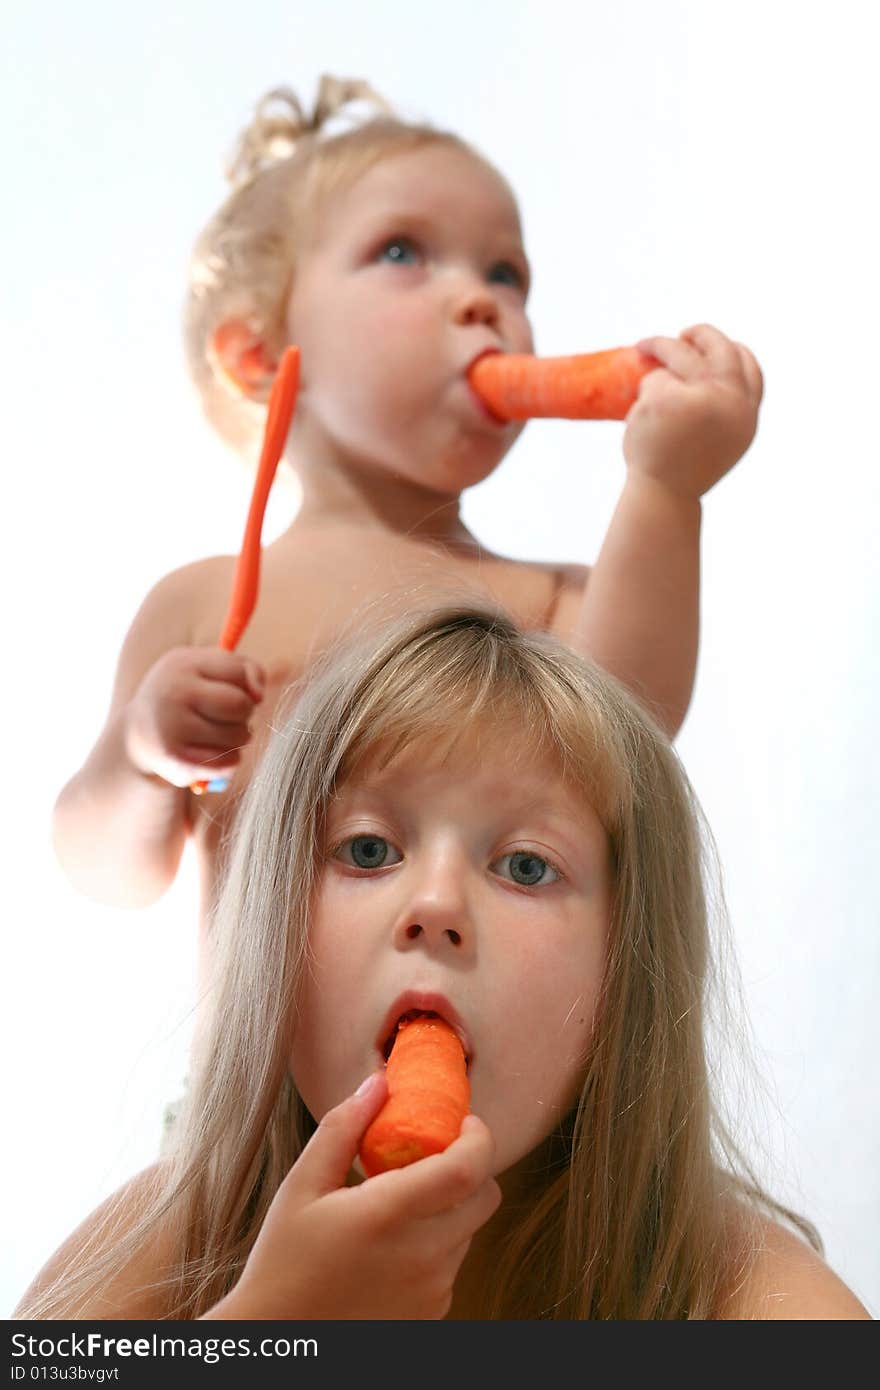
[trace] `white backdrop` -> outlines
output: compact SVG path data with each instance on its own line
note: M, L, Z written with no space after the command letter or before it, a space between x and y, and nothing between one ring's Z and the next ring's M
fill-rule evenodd
M120 641L146 589L172 566L239 545L249 479L204 427L184 374L179 323L188 248L224 193L220 164L258 95L286 82L310 99L321 72L366 77L409 115L456 128L497 162L519 192L536 280L531 308L542 353L594 350L708 319L752 347L765 370L766 392L756 444L705 502L703 642L694 703L678 745L717 836L758 1063L769 1093L751 1122L774 1165L761 1168L774 1188L818 1222L832 1263L876 1315L880 1312L877 1085L878 883L878 616L877 275L875 47L868 4L690 1L447 0L429 4L203 0L134 6L53 3L16 8L4 29L4 456L4 878L6 889L2 1018L5 1092L3 1315L60 1238L106 1193L155 1156L163 1103L177 1092L185 1066L194 965L196 890L191 859L164 901L151 910L120 914L78 898L55 867L48 840L52 801L100 730ZM619 424L532 423L498 474L467 498L466 517L487 544L524 557L593 560L622 482ZM270 506L269 535L288 521L294 498L280 494Z

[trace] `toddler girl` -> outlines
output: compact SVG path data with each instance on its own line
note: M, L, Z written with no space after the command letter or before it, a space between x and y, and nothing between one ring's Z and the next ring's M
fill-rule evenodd
M107 720L93 750L57 799L53 836L61 863L78 889L122 907L151 904L173 883L188 838L194 840L201 874L203 928L215 896L231 818L268 738L278 697L338 635L357 628L367 607L391 611L464 593L505 610L521 628L550 631L618 676L674 735L689 703L698 647L700 497L745 452L755 429L762 377L751 353L708 326L642 344L664 364L647 376L622 434L626 481L595 566L524 562L488 552L460 520L460 494L496 469L523 426L498 423L471 392L466 370L487 348L526 353L534 344L527 306L530 273L514 194L497 170L457 135L397 119L366 85L324 79L310 117L290 92L270 94L246 132L232 171L235 190L200 238L195 254L186 317L187 354L209 419L222 436L249 457L261 433L266 401L280 354L291 341L301 348L301 387L286 451L303 496L290 528L264 550L258 607L236 653L217 649L236 557L211 556L169 574L147 596L123 644ZM354 100L380 106L377 116L328 136L326 122ZM197 797L188 789L195 781L232 778L223 794Z

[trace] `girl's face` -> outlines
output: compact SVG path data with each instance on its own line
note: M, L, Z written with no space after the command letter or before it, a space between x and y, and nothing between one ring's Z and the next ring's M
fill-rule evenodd
M357 464L381 468L442 494L455 494L491 473L523 426L496 422L470 389L465 374L477 356L488 348L530 353L533 340L525 309L529 273L516 206L505 183L486 164L453 147L439 144L380 160L348 188L329 196L308 244L298 259L288 309L287 334L302 350L302 370L297 412L301 455L323 458L327 450Z
M292 1077L312 1115L319 1119L383 1062L383 1047L400 1014L413 1007L438 1012L457 1028L469 1058L472 1109L491 1127L496 1145L496 1173L504 1172L543 1140L569 1108L578 1091L603 969L613 893L607 836L593 810L544 755L517 753L517 733L494 732L488 739L466 738L445 758L431 745L416 744L382 769L375 760L344 785L329 809L324 858L312 914L311 961L303 982L291 1066Z

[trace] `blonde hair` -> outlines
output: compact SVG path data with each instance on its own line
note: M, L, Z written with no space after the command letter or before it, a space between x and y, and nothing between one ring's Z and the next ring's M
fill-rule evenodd
M761 1208L789 1218L819 1247L813 1229L762 1192L724 1129L710 1095L704 1034L710 969L704 833L693 793L669 740L619 684L546 634L523 634L506 616L468 604L394 621L379 634L324 657L294 694L293 711L279 727L246 793L215 917L217 980L211 1019L161 1190L150 1210L124 1242L67 1278L26 1316L69 1316L72 1300L131 1257L160 1219L171 1214L181 1244L167 1279L168 1317L196 1318L233 1287L275 1194L315 1127L289 1075L299 981L308 962L310 906L320 870L324 813L335 790L371 756L513 721L529 748L542 747L596 808L610 841L615 887L607 961L581 1093L564 1122L534 1154L528 1190L511 1211L504 1246L481 1315L488 1318L642 1319L716 1316L748 1269L753 1250L746 1215Z
M213 331L227 318L242 318L279 353L286 346L285 309L292 285L298 253L329 195L348 187L379 160L436 143L449 144L487 162L455 134L397 118L388 102L364 81L322 77L311 115L307 117L296 94L286 86L269 91L257 104L253 118L241 134L226 173L234 189L197 239L191 259L184 317L184 342L187 362L207 419L230 446L245 457L252 457L263 432L265 404L240 395L215 368L209 345ZM380 112L338 134L328 134L328 127L338 118L355 119L347 108L366 103Z

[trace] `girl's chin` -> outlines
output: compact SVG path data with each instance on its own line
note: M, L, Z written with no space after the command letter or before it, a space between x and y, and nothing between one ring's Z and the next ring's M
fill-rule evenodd
M544 1147L554 1133L558 1134L568 1112L568 1107L556 1105L551 1100L541 1105L537 1117L534 1110L523 1114L519 1124L505 1100L499 1106L497 1095L494 1104L490 1101L484 1102L478 1085L472 1089L471 1109L486 1125L492 1135L494 1143L493 1176L500 1179L503 1173L521 1172L524 1176L546 1162Z
M438 481L438 489L457 494L486 480L497 468L508 450L500 448L497 440L483 436L476 439L468 437L461 447L439 465L435 471Z

